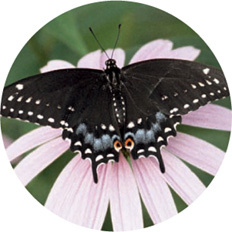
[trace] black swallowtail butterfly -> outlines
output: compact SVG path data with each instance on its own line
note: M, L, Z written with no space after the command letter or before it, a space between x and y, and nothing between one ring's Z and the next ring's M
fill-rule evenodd
M158 160L161 172L165 171L160 149L167 144L168 137L176 135L176 125L181 122L181 115L186 114L212 101L228 96L229 93L225 78L220 70L194 62L174 59L160 59L148 60L132 64L119 69L114 59L110 58L106 61L106 70L84 69L64 69L40 74L23 79L6 87L3 92L1 111L2 116L18 119L42 125L48 125L54 128L63 128L62 138L71 140L70 151L81 153L83 159L90 159L95 183L98 181L97 168L100 164L112 161L118 162L120 150L125 155L131 153L133 160L142 157L155 156Z

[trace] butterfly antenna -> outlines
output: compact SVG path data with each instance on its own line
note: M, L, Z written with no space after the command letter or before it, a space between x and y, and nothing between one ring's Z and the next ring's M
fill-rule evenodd
M120 33L121 24L119 24L118 27L118 32L117 36L114 47L112 52L111 59L113 58L113 55L117 44L119 39Z
M102 46L95 35L91 27L89 27L89 29L95 39L99 46L105 54L106 55L108 59L110 59L104 48Z

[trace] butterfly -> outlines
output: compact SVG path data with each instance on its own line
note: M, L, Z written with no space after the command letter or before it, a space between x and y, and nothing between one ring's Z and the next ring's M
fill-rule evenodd
M125 66L121 70L117 66L116 61L111 57L106 62L106 68L102 70L77 68L57 70L29 77L18 81L4 88L1 106L1 116L18 119L44 126L63 129L62 135L63 139L70 141L70 150L75 153L79 153L83 159L89 159L91 163L94 182L98 182L97 170L101 164L111 162L118 162L120 153L126 156L131 155L134 160L143 157L155 157L158 161L161 172L166 172L160 149L168 144L168 138L176 135L176 127L181 121L181 116L197 109L212 101L229 96L229 92L225 78L221 70L195 62L175 59L159 59L147 60Z

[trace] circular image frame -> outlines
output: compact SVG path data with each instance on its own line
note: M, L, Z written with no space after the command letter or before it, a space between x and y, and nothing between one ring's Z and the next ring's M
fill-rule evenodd
M224 102L226 101L221 101L225 103L221 103L224 104L229 104ZM10 80L10 76L11 74L9 74L9 76L8 80ZM17 63L17 59L16 62L13 66L15 66ZM184 128L181 129L184 131ZM89 36L90 38L92 37L90 36ZM130 54L130 52L127 53ZM11 72L13 72L12 69ZM111 33L114 34L116 33ZM106 47L107 49L107 44ZM207 61L206 63L208 64ZM28 74L31 75L33 74ZM215 62L214 60L213 62ZM117 27L116 26L116 28L117 28ZM121 41L121 38L120 39ZM94 46L95 46L95 45L94 44ZM112 45L111 44L111 46L112 46ZM178 46L177 45L177 47L178 47ZM22 52L23 52L23 51L22 50ZM129 56L130 56L130 55L129 54ZM128 58L127 57L127 59L128 59ZM200 59L200 58L199 57L199 59ZM203 58L202 57L202 59L203 59ZM13 67L12 66L12 68L13 68ZM18 71L17 72L18 74ZM12 74L12 75L13 75L14 74ZM27 74L27 76L28 76L28 75ZM7 127L8 127L8 126L7 125Z

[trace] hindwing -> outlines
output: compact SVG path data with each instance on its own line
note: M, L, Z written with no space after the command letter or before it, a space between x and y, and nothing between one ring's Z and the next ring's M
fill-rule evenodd
M129 149L131 153L133 159L137 159L141 157L146 157L151 156L157 158L160 166L160 169L163 173L165 169L161 154L161 148L167 145L169 136L176 136L176 127L181 121L181 116L173 116L162 113L156 106L153 101L144 94L141 89L134 84L127 81L124 88L124 93L126 96L126 123L124 128L124 132L123 139L125 148Z
M116 146L116 142L121 143L121 138L120 133L116 119L115 115L113 112L112 96L108 88L107 90L104 85L102 85L95 89L91 93L94 97L90 100L91 99L86 99L89 103L88 107L82 113L81 117L77 114L73 114L69 116L68 122L70 123L70 127L64 129L63 136L64 139L70 139L71 143L70 149L74 152L79 152L83 159L88 159L91 161L94 180L96 182L98 181L97 174L97 169L100 165L109 161L114 161L118 162L119 158L119 150Z

